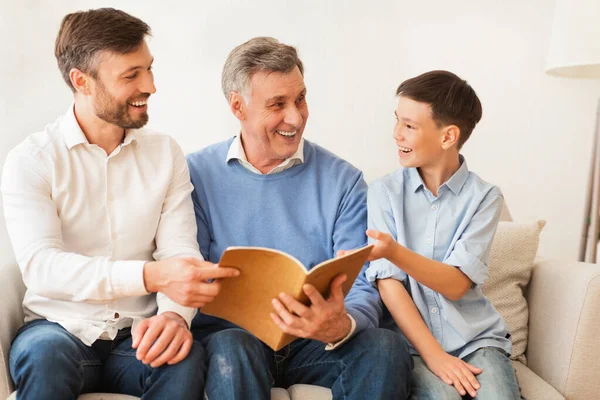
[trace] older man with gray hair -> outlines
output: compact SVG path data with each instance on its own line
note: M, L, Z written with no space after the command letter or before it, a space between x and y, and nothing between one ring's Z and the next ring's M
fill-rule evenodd
M355 248L366 244L366 185L361 172L345 161L302 137L308 117L303 65L294 48L271 38L259 37L236 47L230 54L223 69L222 86L231 111L240 122L239 135L188 156L197 224L200 250L206 260L216 263L227 246L257 246L275 248L293 255L308 267L335 256L338 250ZM273 351L248 332L226 321L199 313L192 324L194 337L205 345L209 359L206 391L209 399L268 399L273 386L287 387L298 383L313 384L331 388L335 399L402 399L407 397L411 361L404 339L395 333L377 327L383 309L378 293L361 273L344 302L341 286L346 275L337 276L332 282L328 298L323 298L310 284L303 287L312 304L305 306L284 292L273 301L272 320L284 331L300 338L278 351Z

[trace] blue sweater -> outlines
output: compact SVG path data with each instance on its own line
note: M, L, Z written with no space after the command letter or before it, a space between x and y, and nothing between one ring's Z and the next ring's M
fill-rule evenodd
M198 241L202 255L208 260L217 264L226 246L257 246L273 248L289 253L298 259L309 269L321 262L335 256L337 250L358 248L366 244L366 197L367 187L361 172L345 161L317 145L305 140L303 163L273 175L260 175L247 170L235 159L225 162L232 139L216 144L187 156L191 179L195 189L192 194L198 228ZM382 305L378 292L366 279L363 269L346 299L346 308L357 324L356 333L365 328L377 326L382 312ZM193 323L193 327L228 327L233 325L226 321L199 313Z

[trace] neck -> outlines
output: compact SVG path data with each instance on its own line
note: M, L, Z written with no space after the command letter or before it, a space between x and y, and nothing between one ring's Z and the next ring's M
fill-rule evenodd
M125 129L105 121L97 117L94 112L91 104L76 99L75 103L74 112L77 121L87 139L90 144L94 144L100 147L109 155L122 143L125 135Z
M436 165L419 167L418 171L426 187L436 196L438 195L438 191L442 184L448 181L460 167L460 163L458 154L452 154L442 158Z
M271 159L267 157L261 156L259 152L253 151L252 152L253 146L250 145L249 146L242 133L240 133L240 138L244 152L246 156L247 161L255 168L263 174L267 173L282 163L285 159Z

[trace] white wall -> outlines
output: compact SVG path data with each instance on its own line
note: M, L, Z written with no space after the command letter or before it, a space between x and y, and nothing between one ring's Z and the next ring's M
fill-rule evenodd
M596 101L600 93L600 82L550 78L543 73L554 7L554 0L516 0L390 1L265 1L72 1L0 0L0 164L9 150L31 132L38 131L68 108L72 94L62 81L53 56L53 45L62 15L75 10L114 5L147 21L154 31L150 46L154 55L157 92L151 101L149 126L172 134L188 153L235 134L237 126L220 91L220 71L230 49L255 35L270 35L297 47L305 64L310 118L305 136L339 154L363 170L369 181L398 167L392 138L394 92L400 81L431 69L450 69L472 83L484 106L484 118L463 150L471 169L502 188L515 220L542 218L548 220L539 250L542 256L576 259L592 142ZM4 254L10 250L3 226L0 231L0 251Z

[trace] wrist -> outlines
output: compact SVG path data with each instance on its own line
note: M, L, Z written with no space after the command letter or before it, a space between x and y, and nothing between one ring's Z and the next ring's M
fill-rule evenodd
M147 292L152 293L161 291L159 280L159 275L160 271L158 267L158 261L151 261L145 263L143 270L143 274L144 284Z
M352 329L352 322L349 316L345 313L343 317L343 319L341 323L343 326L342 332L343 332L340 336L335 338L335 339L330 341L329 343L336 343L344 339L345 338L351 333Z

